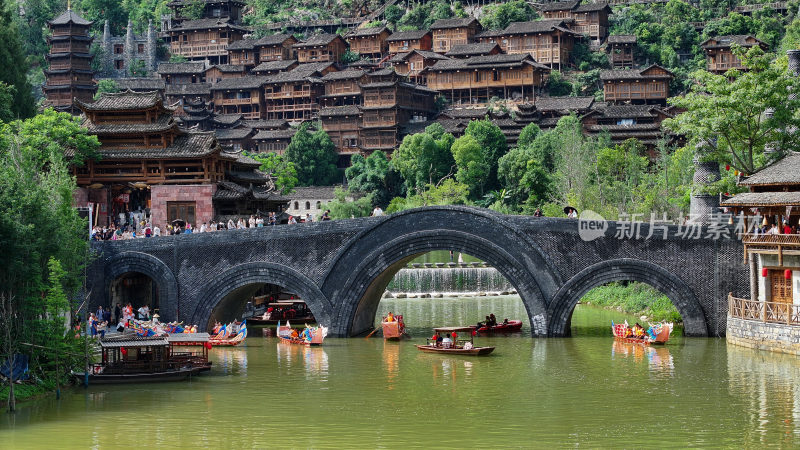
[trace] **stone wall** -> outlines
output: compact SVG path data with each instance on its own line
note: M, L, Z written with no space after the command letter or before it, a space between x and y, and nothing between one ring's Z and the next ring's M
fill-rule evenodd
M196 202L195 221L192 226L198 228L201 223L212 220L214 216L212 198L216 185L155 185L151 187L151 216L153 224L163 227L167 220L167 202L179 201L190 202Z
M760 350L800 355L800 327L735 318L728 316L727 321L727 342L739 346Z

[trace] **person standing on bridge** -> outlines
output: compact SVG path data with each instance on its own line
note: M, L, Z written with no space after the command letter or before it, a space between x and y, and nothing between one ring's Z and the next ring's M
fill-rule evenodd
M385 215L382 209L378 206L375 206L375 207L372 212L371 216L376 217Z

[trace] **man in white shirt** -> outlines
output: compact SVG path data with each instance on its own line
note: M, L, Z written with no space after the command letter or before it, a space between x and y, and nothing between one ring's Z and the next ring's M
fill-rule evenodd
M154 237L161 236L161 231L160 229L156 224L153 228L153 235Z
M372 214L373 217L381 216L384 214L382 209L378 206L376 206L373 211Z
M146 317L146 309L144 305L137 310L139 320L144 320Z
M199 232L201 233L205 233L207 230L206 222L203 222L201 225Z

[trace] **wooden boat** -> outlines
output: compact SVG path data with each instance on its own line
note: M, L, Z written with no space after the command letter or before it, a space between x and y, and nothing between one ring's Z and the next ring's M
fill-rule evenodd
M246 321L239 324L233 323L225 325L220 325L215 327L213 336L209 338L209 341L212 346L236 346L243 342L247 336L247 332Z
M306 323L316 323L316 320L304 301L300 300L287 300L266 304L267 307L263 314L247 317L247 321L252 325L257 326L262 326L277 325L280 321L294 320Z
M402 314L401 315L393 316L393 320L388 322L386 317L384 317L381 323L382 327L383 336L385 340L400 340L405 333L405 327Z
M201 372L211 370L212 362L208 360L208 351L212 348L212 344L209 342L210 338L208 333L175 333L166 336L170 346L170 358L175 361L181 362L185 364L190 364L194 367L199 367Z
M321 326L311 327L307 325L303 331L298 333L296 331L293 336L293 331L289 322L287 320L286 325L282 326L278 323L277 334L281 341L282 342L293 344L313 346L318 346L322 344L324 339L327 335L328 328Z
M434 329L435 336L439 337L440 333L448 336L438 343L436 338L429 338L426 345L415 345L421 351L431 353L442 353L458 355L477 356L489 355L496 347L475 347L473 339L473 327L440 327ZM467 333L468 339L459 339L459 333ZM450 337L454 332L457 338L453 341Z
M166 336L144 337L136 336L133 332L116 337L105 338L100 341L101 353L101 362L89 366L89 383L105 384L114 383L154 382L183 380L202 371L210 369L207 359L204 363L199 356L193 355L188 356L181 354L175 355ZM72 373L81 382L85 381L86 373Z
M612 333L615 339L625 342L635 343L644 345L659 344L663 344L667 342L673 329L673 323L661 322L654 324L650 324L649 328L637 337L634 327L630 327L626 321L622 324L614 324L612 320Z
M475 325L470 327L479 333L508 333L517 332L521 331L522 325L522 320L510 320L507 322L502 322L490 327L486 325L484 325L478 329Z

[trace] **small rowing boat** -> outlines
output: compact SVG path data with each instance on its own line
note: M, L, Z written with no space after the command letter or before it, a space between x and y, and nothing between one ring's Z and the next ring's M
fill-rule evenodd
M475 326L470 327L479 333L508 333L517 332L521 331L522 325L522 320L509 320L509 321L496 324L497 325L490 326L484 325L479 328Z
M654 324L650 324L650 327L646 330L638 324L630 327L626 321L622 324L614 324L612 320L612 333L615 339L626 342L642 344L642 345L663 344L667 342L673 329L673 323L661 322Z
M405 327L402 315L397 315L395 316L390 314L386 317L384 317L381 323L382 327L383 336L385 340L400 340L405 333Z
M287 320L286 325L281 326L279 322L277 329L277 334L281 341L282 342L293 344L313 346L318 346L322 344L324 339L327 335L328 329L322 325L313 327L306 325L304 330L302 332L292 329L290 324Z
M415 345L421 351L431 353L443 353L459 355L476 356L481 356L490 354L496 347L475 347L473 337L473 327L440 327L434 329L435 333L432 338L429 338L426 345ZM459 333L466 333L469 339L459 338Z

